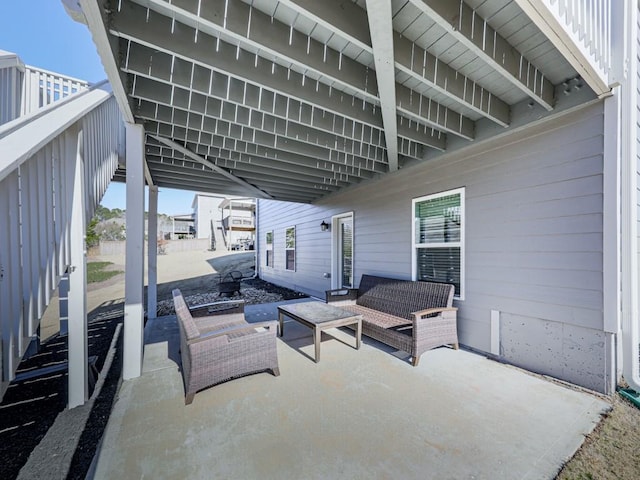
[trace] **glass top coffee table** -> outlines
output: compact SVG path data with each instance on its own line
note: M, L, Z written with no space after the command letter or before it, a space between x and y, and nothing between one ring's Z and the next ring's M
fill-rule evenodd
M279 334L282 338L284 331L283 316L287 316L300 323L307 326L313 330L316 363L320 362L320 340L322 331L331 328L356 324L356 349L359 349L361 344L362 324L362 315L355 315L351 312L319 301L312 301L278 306L279 326Z

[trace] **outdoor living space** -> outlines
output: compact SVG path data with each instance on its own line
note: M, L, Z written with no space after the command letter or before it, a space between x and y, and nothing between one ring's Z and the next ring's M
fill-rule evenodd
M554 478L563 463L569 459L611 404L602 397L488 359L465 349L437 348L425 353L418 367L412 367L406 354L364 337L361 349L353 349L353 331L333 328L322 333L322 362L315 363L312 330L287 318L284 336L277 339L280 377L263 372L222 383L197 393L192 404L185 407L184 387L180 370L179 331L174 315L151 320L146 324L143 375L122 384L95 462L95 478L507 478ZM275 320L279 303L246 306L245 312L248 322Z

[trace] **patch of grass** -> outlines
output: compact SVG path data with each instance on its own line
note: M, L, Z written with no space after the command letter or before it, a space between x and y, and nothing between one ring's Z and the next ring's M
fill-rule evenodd
M87 262L87 283L95 283L104 281L123 272L119 270L104 270L110 265L112 265L112 262Z
M617 394L612 397L613 408L603 419L592 433L588 435L583 445L576 454L564 467L558 476L556 480L589 480L593 479L604 480L635 480L640 478L640 451L637 447L640 443L640 410L636 408Z

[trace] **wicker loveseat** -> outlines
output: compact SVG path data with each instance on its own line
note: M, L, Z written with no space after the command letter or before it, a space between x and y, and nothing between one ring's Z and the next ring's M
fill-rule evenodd
M209 386L237 377L270 369L275 377L279 375L279 370L276 346L277 320L257 323L247 323L244 317L244 301L220 302L194 307L188 307L179 289L175 289L172 293L180 331L180 346L185 393L185 404L190 404L193 400L195 393Z
M452 306L454 286L449 284L394 279L363 274L358 289L344 289L330 290L326 292L326 301L335 305L363 316L362 333L381 342L408 353L412 356L412 365L417 366L422 353L428 350L448 343L458 350L457 323L457 308Z

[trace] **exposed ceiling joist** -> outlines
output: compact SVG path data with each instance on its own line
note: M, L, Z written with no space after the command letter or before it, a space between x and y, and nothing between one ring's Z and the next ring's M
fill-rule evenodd
M247 127L237 128L222 127L216 131L216 120L207 118L208 121L191 122L187 115L173 115L169 117L155 116L141 112L137 115L151 123L156 122L167 125L175 125L198 133L198 141L203 144L220 145L232 145L238 143L243 143L242 149L246 151L254 145L266 149L273 149L275 157L277 150L322 161L335 161L340 158L351 164L365 166L369 163L373 165L377 161L342 149L327 148L320 145L307 143L282 135L261 133ZM379 162L383 168L383 162Z
M421 12L427 15L444 28L446 32L454 37L499 72L514 85L547 110L552 110L554 103L554 87L541 71L532 64L489 25L487 21L481 17L463 1L439 0L408 0Z
M381 167L376 167L375 164L369 165L350 164L349 160L344 161L328 160L320 160L293 153L288 153L276 148L255 146L255 144L239 141L235 139L228 139L229 141L216 142L218 145L203 146L197 137L192 140L196 145L200 145L199 149L207 149L206 156L219 157L230 160L234 160L228 152L245 155L249 163L254 156L268 159L272 162L287 162L294 166L303 163L320 166L323 168L317 168L318 172L327 171L323 178L331 179L336 174L347 173L352 169L354 174L363 175L367 171L381 173L387 170ZM171 128L171 124L167 124L157 121L149 121L146 125L149 132L162 137L163 129ZM177 138L189 141L192 132L197 135L197 131L185 129L185 132L174 132L173 138Z
M510 115L509 105L498 97L469 78L452 68L444 62L401 35L395 32L394 37L394 44L396 67L401 71L420 81L463 106L505 127L509 125Z
M294 69L283 66L217 38L198 31L187 25L172 21L158 13L133 4L127 4L127 8L112 16L111 33L122 38L194 64L213 69L239 79L251 79L252 84L262 86L300 102L307 98L314 98L314 102L323 109L373 127L384 128L378 102L358 97L356 89L342 91L298 72ZM399 110L407 109L419 121L430 127L471 139L473 135L473 121L464 118L458 113L402 86L404 99L399 99ZM174 58L167 67L170 67L169 78L184 76L184 81L190 81L190 72L177 72ZM148 17L156 26L152 29L139 29ZM129 59L124 57L123 66L127 69Z
M509 108L507 104L487 90L450 67L445 63L396 32L393 32L395 67L458 103L463 107L478 113L503 126L507 126L509 122ZM329 25L332 30L338 30L336 33L369 53L373 54L370 36L363 33L367 27L358 5L340 0L325 0L321 2L304 0L280 1L289 7L319 23Z
M564 56L567 60L576 70L598 96L608 95L611 90L606 79L599 70L592 65L592 61L588 54L582 49L576 45L571 36L563 26L554 13L549 7L546 2L539 0L515 0L520 7Z
M134 121L146 125L147 180L161 187L184 188L231 195L247 195L247 190L279 200L311 202L354 185L384 176L388 171L421 164L436 157L513 130L592 98L602 85L581 82L571 89L563 88L565 78L577 82L578 73L588 81L589 70L567 61L573 52L564 52L559 29L531 20L540 9L549 0L82 0L88 22L122 109L128 109Z
M242 174L245 179L258 181L256 182L268 181L274 184L280 184L291 187L292 186L313 189L316 185L321 185L329 191L336 191L340 188L339 186L323 184L322 180L298 176L294 174L286 178L269 169L256 169L251 166L250 170L243 170L239 169L234 173ZM188 165L176 166L164 163L157 163L153 168L159 175L164 173L177 175L182 174L186 180L201 180L203 171L196 168L189 169Z
M287 132L292 128L307 127L316 131L315 135L326 133L336 135L336 142L346 142L354 145L354 150L361 151L354 144L361 144L363 149L375 149L384 147L383 129L362 124L316 107L306 102L294 103L268 90L260 89L255 103L250 100L249 84L245 84L239 89L229 87L228 79L220 82L220 93L213 86L210 94L206 95L200 90L187 90L169 83L148 77L131 64L124 70L136 75L136 81L132 88L132 96L167 106L174 105L210 116L217 117L222 121L239 123L250 122L252 126L258 124L268 130L280 120L287 121ZM403 117L398 117L398 136L410 142L401 153L416 157L410 152L419 151L424 146L444 151L446 136L419 122ZM227 101L235 90L241 91L246 101L244 105L235 101Z
M253 128L250 116L244 121L239 121L237 115L234 123L204 114L162 104L155 98L146 97L134 97L139 99L137 113L142 118L146 120L158 120L164 123L171 123L201 131L212 136L231 137L264 146L276 148L280 145L284 150L311 156L322 159L330 159L335 152L340 152L346 155L352 155L376 162L384 163L383 148L353 141L342 141L333 135L326 134L321 137L317 135L317 131L310 131L299 125L291 124L285 120L263 128ZM290 151L287 147L289 139L292 145L301 145Z

